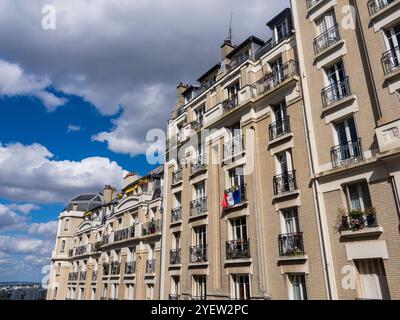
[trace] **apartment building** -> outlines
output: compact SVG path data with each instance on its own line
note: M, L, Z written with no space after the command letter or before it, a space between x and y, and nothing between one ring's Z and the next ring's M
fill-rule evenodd
M273 36L267 41L252 36L235 47L228 39L221 47L221 61L203 74L196 85L178 85L178 100L168 124L168 142L165 169L165 203L164 226L162 299L327 299L328 295L317 219L315 211L313 191L309 185L311 174L304 123L302 95L295 38L290 9L285 9L267 24Z
M400 262L399 237L399 212L400 126L399 77L400 1L396 0L292 0L294 25L301 73L306 125L309 136L309 147L313 170L311 180L317 201L317 216L320 220L322 237L321 241L324 248L330 297L334 299L400 299L400 294L398 266Z
M110 186L106 186L103 194L93 194L81 195L71 200L60 216L55 250L53 252L47 299L68 300L146 300L159 299L161 231L163 172L163 167L159 167L142 178L135 174L130 174L125 178L122 192L118 194L115 189Z

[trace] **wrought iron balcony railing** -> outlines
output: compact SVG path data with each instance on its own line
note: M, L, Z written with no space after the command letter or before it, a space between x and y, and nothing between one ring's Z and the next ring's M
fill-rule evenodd
M289 116L286 116L285 118L281 120L276 122L269 125L269 133L270 141L271 141L279 137L288 133L290 133L291 129L290 128Z
M317 4L323 0L308 0L306 2L308 10L309 9L313 7Z
M204 197L199 199L191 201L190 206L190 216L194 217L205 213L207 212L207 197Z
M110 267L109 263L103 263L103 275L107 276L109 275Z
M119 275L120 273L120 263L118 262L113 262L111 265L111 274L114 275Z
M329 105L346 97L351 95L351 92L349 82L349 77L345 77L343 80L335 82L328 86L324 88L323 88L321 93L323 101L323 105L324 107L329 106Z
M182 207L178 207L171 210L171 223L176 223L181 221L182 219Z
M175 184L180 183L182 180L182 169L180 168L178 169L172 173L172 183Z
M79 273L77 272L70 272L68 275L68 281L77 281L78 279L78 277Z
M363 159L363 155L361 141L360 137L357 141L347 142L349 143L336 146L331 149L331 157L333 166L336 167L345 164L361 160Z
M392 3L395 0L369 0L368 3L367 3L370 15L371 16L375 14L383 9Z
M282 234L278 236L279 251L279 255L281 256L285 256L304 255L303 237L303 233L301 232L296 232L298 233Z
M244 140L242 135L235 135L237 136L230 137L228 142L224 143L224 159L231 159L243 153L244 149Z
M208 261L207 252L207 246L191 246L190 249L190 254L189 261L192 263L197 263L206 262Z
M239 259L243 259L250 258L250 241L247 239L238 239L240 240L236 240L228 241L226 243L226 256L227 260Z
M129 275L131 274L135 274L136 270L136 261L129 261L131 262L126 262L125 265L125 274Z
M400 69L400 51L399 47L396 47L392 49L384 53L383 52L382 58L381 60L385 75L387 75L396 71Z
M235 108L239 105L239 98L237 94L236 94L226 100L222 103L223 112L226 113Z
M274 194L277 195L283 194L287 192L295 191L297 188L296 178L295 174L295 170L292 170L294 171L284 173L276 176L273 179L274 190Z
M191 166L191 174L193 175L207 169L206 158L204 154L203 154L192 161Z
M161 220L152 220L152 221L142 225L142 236L146 236L160 233L161 231Z
M340 36L338 24L335 25L324 32L316 38L315 38L313 43L315 55L320 53L331 46L336 43L340 40Z
M181 263L181 249L173 249L175 250L170 250L170 264L172 265L176 265Z
M85 281L86 280L87 272L85 271L81 271L80 274L79 278L81 282L82 281Z
M124 229L120 230L119 230L114 233L114 242L117 242L122 241L128 239L130 235L130 231L129 228Z
M148 261L147 259L146 266L146 272L147 274L151 274L155 273L155 266L156 260L154 259L149 259Z

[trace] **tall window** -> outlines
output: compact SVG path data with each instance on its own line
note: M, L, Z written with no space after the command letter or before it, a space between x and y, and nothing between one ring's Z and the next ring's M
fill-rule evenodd
M290 286L289 296L290 300L307 300L307 295L306 282L305 275L303 274L292 274L288 275Z
M227 88L228 94L229 101L230 100L236 99L240 90L240 82L238 81L236 82Z
M195 227L193 228L194 234L194 245L197 246L203 246L203 247L207 246L207 236L206 227L205 225L203 226Z
M194 185L194 200L198 200L204 198L206 194L205 187L205 182L203 181L200 182Z
M298 214L296 207L291 209L286 209L282 211L282 214L284 222L283 229L283 233L287 234L291 234L300 232Z
M247 226L246 217L242 217L242 218L231 220L232 232L232 240L247 240Z
M172 249L176 250L181 248L181 232L174 232L173 234L173 238Z
M390 299L386 275L383 263L381 259L364 259L355 261L356 266L360 277L361 286L362 298L367 299Z
M65 240L62 240L61 245L60 253L61 252L62 254L65 250Z
M64 225L64 231L68 231L69 227L69 224L70 220L68 219L66 219Z
M147 284L146 287L146 300L153 300L154 298L154 284Z
M349 206L351 210L364 210L372 207L372 204L368 186L368 182L364 181L363 182L347 185L345 189L348 202Z
M341 121L334 124L335 132L334 136L336 147L332 151L333 160L334 164L340 164L353 159L357 159L362 157L362 151L361 146L357 132L354 117L349 118Z
M232 275L232 277L233 289L231 294L233 299L240 300L246 300L250 299L250 286L249 275Z
M243 166L239 166L235 168L230 170L229 171L229 187L242 186L245 184L244 177L244 170Z
M289 22L287 18L283 20L275 26L275 36L276 42L279 42L283 40L289 33Z
M125 289L125 299L128 300L133 300L134 284L126 284Z
M171 294L175 296L179 296L180 294L180 277L178 276L172 276L171 279Z
M91 293L91 300L96 300L96 288L92 288Z
M205 300L207 296L207 285L206 276L200 275L202 276L197 275L195 276L193 276L193 293L192 297L196 299Z
M345 80L347 79L346 73L343 62L341 61L334 64L325 70L327 82L328 87L324 91L325 104L329 104L333 102L341 99L346 96L350 95L350 90L348 84Z

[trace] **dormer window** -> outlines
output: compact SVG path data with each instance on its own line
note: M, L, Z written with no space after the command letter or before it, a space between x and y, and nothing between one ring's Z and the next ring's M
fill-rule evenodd
M286 18L283 20L275 26L275 38L276 42L279 42L285 39L289 33L289 23L287 18Z

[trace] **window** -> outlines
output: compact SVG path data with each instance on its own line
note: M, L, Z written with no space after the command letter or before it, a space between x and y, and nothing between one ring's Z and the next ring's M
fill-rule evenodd
M111 287L111 299L117 300L118 299L118 295L119 285L117 284L112 284Z
M175 296L176 297L180 295L180 277L178 276L172 276L171 279L171 295Z
M146 289L146 300L153 300L154 298L154 284L147 284Z
M235 168L230 170L229 171L229 185L231 188L237 186L242 186L245 184L244 177L244 170L243 166L239 166Z
M65 240L62 240L61 245L60 253L61 252L62 254L65 250Z
M249 275L232 275L232 281L233 285L231 295L232 298L238 300L246 300L250 299L250 286Z
M192 293L193 291L192 299L203 300L205 300L207 296L207 293L206 276L200 275L202 276L197 275L195 276L193 276L193 282Z
M294 208L290 209L286 209L282 211L282 216L284 221L283 230L282 230L284 234L291 234L300 232L298 216L297 208Z
M205 187L205 182L203 181L200 182L194 185L194 200L199 200L204 198L206 194Z
M64 231L68 231L69 227L70 221L71 220L67 219L65 221L64 227Z
M78 299L80 300L84 300L84 288L80 288L79 291L79 295Z
M279 42L283 40L289 33L289 23L288 19L285 19L275 26L275 36L276 42Z
M181 239L181 232L174 232L173 234L173 238L172 249L180 249L181 247L181 243L180 245Z
M289 295L289 299L292 300L307 300L306 280L304 274L291 274L289 275L288 275L290 286Z
M174 194L174 208L180 208L181 206L181 192L178 192Z
M56 273L59 274L60 274L61 270L61 263L59 263L57 264Z
M333 10L331 10L323 15L321 18L316 21L317 31L318 29L318 34L320 35L324 33L336 25L336 19L335 14Z
M349 207L352 210L364 210L372 207L372 204L368 186L368 184L365 180L364 182L353 184L347 185L345 188L347 198Z
M400 42L400 24L398 24L384 31L384 38L385 44L387 51L383 58L383 63L385 68L386 68L385 72L392 71L400 66L399 61L400 63L400 52L399 48Z
M360 140L357 133L355 122L353 117L349 118L341 121L334 124L334 129L335 131L334 138L336 146L332 150L332 160L334 165L338 165L353 159L362 158L362 152Z
M197 246L201 246L206 247L207 245L206 225L203 226L195 227L193 228L194 232L194 245Z
M238 93L240 90L240 82L238 81L236 82L227 88L228 95L228 99L231 100L236 100L238 95Z
M108 284L104 284L103 289L103 296L101 297L106 298L107 298L108 290Z
M131 225L139 224L138 223L138 213L136 209L135 211L131 212L130 217Z
M362 298L365 299L376 299L380 300L384 299L390 299L390 296L384 267L382 259L365 259L355 261L356 266L360 277Z
M123 221L122 218L119 218L118 221L118 228L121 229L122 229L123 225Z
M96 288L92 288L91 293L91 300L96 300Z
M55 287L54 292L53 300L54 299L58 298L57 297L58 291L58 287Z
M232 232L232 240L247 240L247 228L246 217L242 217L242 218L231 220Z
M350 91L344 66L342 61L334 64L330 67L325 70L327 85L327 87L323 90L324 104L328 105L345 97L350 95Z
M133 294L134 292L134 284L126 284L125 289L125 299L128 300L133 300L134 298Z

